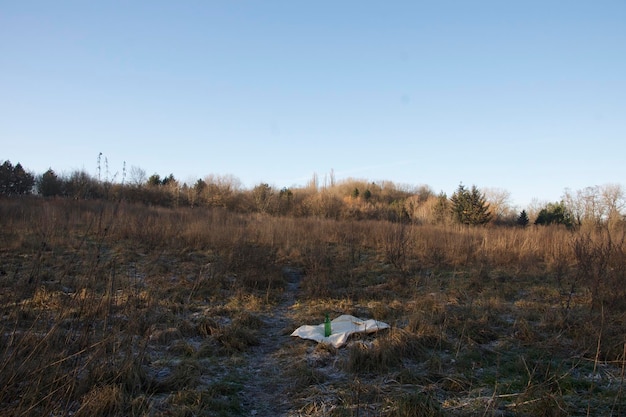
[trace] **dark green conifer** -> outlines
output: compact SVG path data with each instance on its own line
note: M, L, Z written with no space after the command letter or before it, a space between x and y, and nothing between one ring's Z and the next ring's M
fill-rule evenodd
M471 190L466 189L461 183L451 198L451 208L454 220L460 223L470 225L479 225L488 223L491 219L491 213L489 209L489 205L483 195L476 186L472 186Z

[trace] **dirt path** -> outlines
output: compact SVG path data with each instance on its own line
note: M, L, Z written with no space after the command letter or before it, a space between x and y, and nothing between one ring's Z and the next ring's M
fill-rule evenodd
M287 278L288 282L281 301L270 313L263 318L265 325L262 330L264 334L259 345L253 348L247 356L247 365L246 372L249 377L244 386L242 395L244 410L244 415L253 416L287 416L291 404L287 395L288 386L285 381L280 379L281 365L276 353L290 341L289 330L292 326L292 320L289 316L289 309L295 302L300 286L301 272L293 268L285 267L283 272Z

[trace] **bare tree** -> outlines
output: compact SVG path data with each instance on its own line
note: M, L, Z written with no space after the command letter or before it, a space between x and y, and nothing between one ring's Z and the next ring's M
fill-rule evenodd
M620 219L626 206L626 198L624 190L621 185L613 184L608 184L601 186L591 186L575 191L566 188L562 199L569 211L573 214L575 221L580 225L587 223L595 224L597 225L611 223Z
M514 210L511 204L511 193L507 190L500 188L485 188L483 191L485 198L495 218L501 220L514 214Z
M139 186L143 184L147 181L146 171L143 169L139 167L135 166L131 166L129 173L129 183L130 185Z
M565 204L570 212L571 212L575 222L578 225L582 224L583 219L585 215L585 208L582 200L578 198L578 193L566 188L562 197L562 200Z
M218 207L233 208L236 204L237 196L241 189L241 183L239 179L231 175L218 176L214 175L210 175L203 178L206 185L202 190L203 196L203 200L210 206Z
M257 211L262 213L271 212L271 207L274 202L275 198L275 191L269 184L265 183L260 183L254 187L252 191L252 195L254 202L254 206Z
M602 187L601 194L601 199L603 204L606 208L607 220L609 224L613 224L621 219L624 214L624 210L626 207L626 194L622 185L616 184L607 184Z

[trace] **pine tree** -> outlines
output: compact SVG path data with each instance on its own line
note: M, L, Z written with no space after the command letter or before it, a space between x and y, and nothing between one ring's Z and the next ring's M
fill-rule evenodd
M472 186L471 190L467 190L461 183L451 198L451 209L455 220L460 223L470 225L479 225L487 223L491 220L491 215L488 204L484 196L476 186Z
M3 162L0 166L0 195L10 195L11 191L11 184L13 172L13 166L9 160Z
M150 186L156 187L161 185L162 183L160 176L161 175L159 175L155 173L148 178L147 183Z
M529 223L529 219L527 214L525 210L522 210L518 217L516 221L517 224L522 227L526 227Z
M62 194L63 188L63 182L50 167L39 179L38 184L38 190L41 195L45 197L57 196Z
M13 170L12 180L13 192L14 194L21 195L30 194L33 186L35 182L35 179L32 173L26 171L19 162L15 166Z
M573 217L570 211L568 210L563 202L556 203L550 203L540 211L537 218L535 222L536 225L541 225L560 224L564 225L569 228L573 227L574 225Z

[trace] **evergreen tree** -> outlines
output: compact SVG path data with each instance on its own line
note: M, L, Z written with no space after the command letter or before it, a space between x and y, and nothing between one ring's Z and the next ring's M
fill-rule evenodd
M9 195L11 187L11 178L13 171L13 167L10 161L4 161L0 167L0 195Z
M147 183L150 186L159 186L162 184L161 179L159 175L155 173L148 178Z
M39 194L45 197L57 196L62 194L63 185L62 181L51 168L40 177L37 185Z
M34 176L30 173L25 171L19 161L15 166L13 170L11 178L12 194L21 195L30 194L33 186L35 182Z
M525 210L522 210L518 217L516 221L517 224L522 227L526 227L528 224L529 223L529 219L527 214Z
M489 205L483 195L476 186L472 186L471 190L466 189L461 183L451 198L451 209L455 220L460 223L470 225L480 225L489 222L491 218L491 214L489 210Z
M172 173L170 175L162 179L161 184L164 186L169 185L173 185L177 184L177 181Z
M0 167L0 195L19 195L30 194L32 188L34 184L34 176L28 172L27 173L19 162L14 167L10 161L4 161Z
M540 211L537 218L535 222L536 225L541 225L560 224L564 225L569 228L573 227L574 223L572 214L567 209L562 201L558 203L550 203L544 208Z

